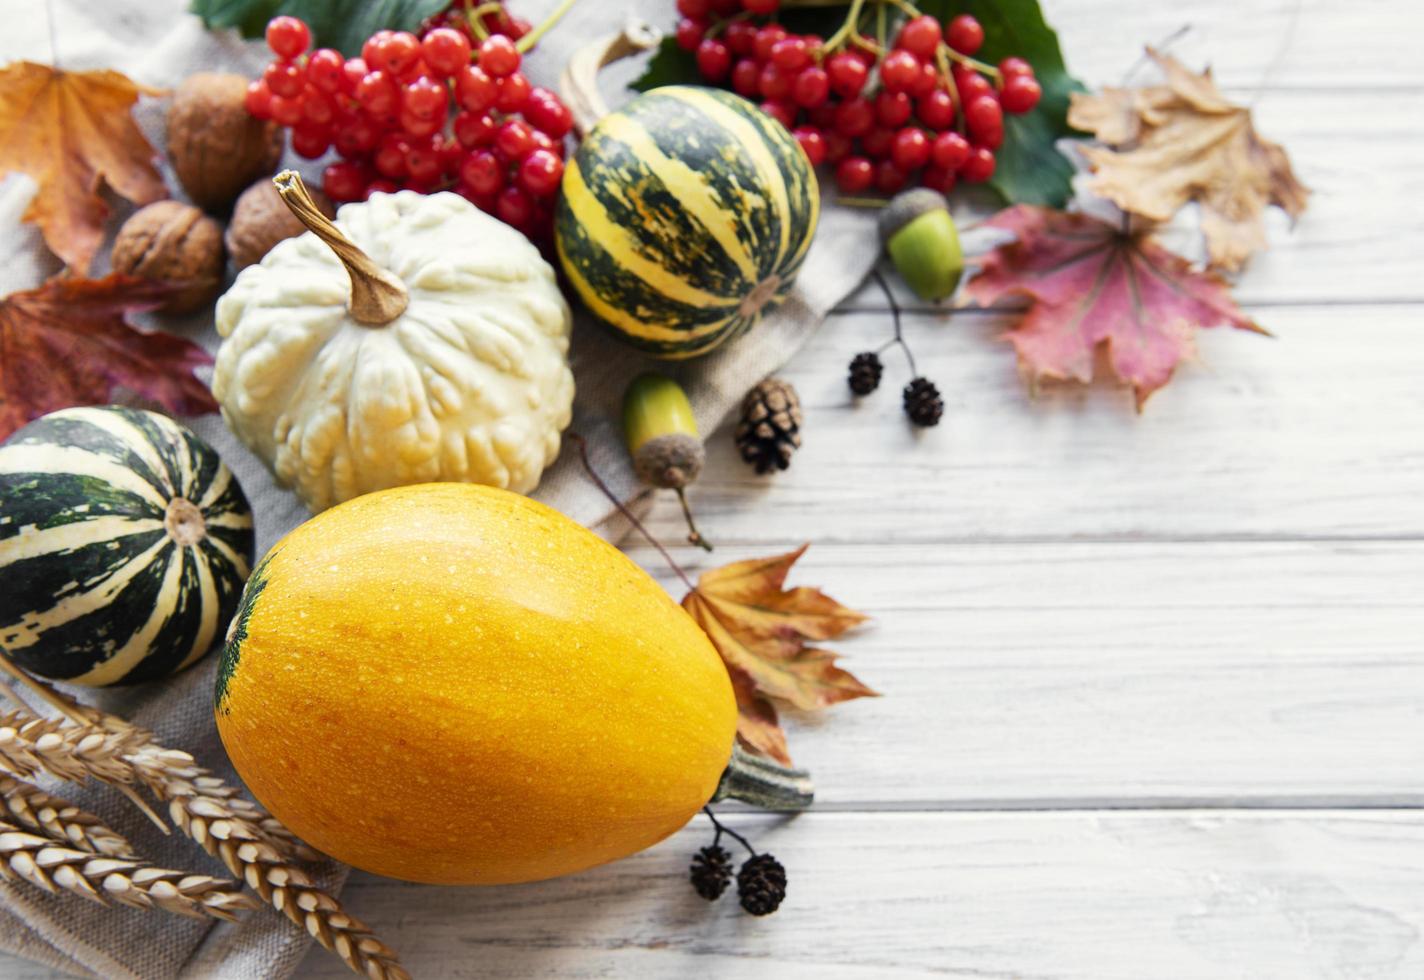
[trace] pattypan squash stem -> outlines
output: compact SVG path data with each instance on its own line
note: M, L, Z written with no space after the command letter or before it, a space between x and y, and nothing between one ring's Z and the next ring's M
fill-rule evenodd
M272 179L283 201L304 226L328 245L346 267L351 283L351 295L348 307L352 319L369 326L382 326L396 320L407 308L409 299L407 290L397 277L379 266L347 237L316 205L296 171L285 170Z
M810 775L806 771L783 766L768 758L752 755L736 744L731 758L709 803L714 803L726 799L736 799L763 809L778 811L791 811L809 808L814 799L814 788Z
M629 22L620 33L599 38L577 49L566 64L560 79L560 95L573 114L576 129L580 135L586 134L609 110L599 91L597 77L600 69L611 63L655 46L661 41L661 34L656 27L635 19Z

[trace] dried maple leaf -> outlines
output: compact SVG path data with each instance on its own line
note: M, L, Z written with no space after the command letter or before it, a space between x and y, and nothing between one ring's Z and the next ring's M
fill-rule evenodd
M141 94L158 95L160 91L137 85L115 70L72 72L24 61L0 68L0 173L25 172L37 182L38 190L22 219L39 225L48 247L76 272L86 272L101 241L109 209L99 193L101 182L138 206L168 195L154 163L155 151L136 126L129 110Z
M1226 325L1265 334L1236 305L1225 282L1209 272L1195 270L1187 260L1155 243L1146 231L1125 232L1118 226L1087 215L1019 205L996 214L986 225L1015 233L1016 239L989 252L966 289L970 300L984 307L1007 295L1023 295L1034 301L1024 317L1007 336L1015 346L1022 369L1033 379L1049 378L1091 381L1097 345L1106 344L1109 363L1118 377L1133 386L1139 411L1148 397L1169 380L1177 363L1194 351L1193 328Z
M1165 84L1135 89L1107 88L1097 95L1073 94L1068 116L1071 127L1092 133L1111 148L1085 147L1083 152L1097 175L1090 188L1124 209L1158 222L1169 220L1183 205L1194 200L1201 205L1201 225L1212 267L1238 271L1251 254L1267 246L1262 215L1270 203L1283 208L1293 219L1304 211L1309 191L1296 179L1284 149L1256 134L1249 109L1229 103L1216 88L1209 70L1197 76L1174 59L1148 48L1147 54L1164 71Z
M0 301L0 439L32 419L60 408L109 402L116 387L120 385L179 414L201 414L218 409L205 384L193 375L194 368L213 363L207 352L189 341L167 333L140 331L125 322L124 313L153 309L180 287L112 274L100 280L57 278L34 290L14 293Z
M774 557L736 562L701 575L697 587L684 598L683 606L702 627L722 657L733 682L739 708L738 736L750 748L787 764L791 762L773 701L781 701L807 711L850 699L877 694L836 664L837 654L807 645L807 641L822 641L839 635L867 618L811 587L783 588L788 571L808 547L804 545L798 550Z

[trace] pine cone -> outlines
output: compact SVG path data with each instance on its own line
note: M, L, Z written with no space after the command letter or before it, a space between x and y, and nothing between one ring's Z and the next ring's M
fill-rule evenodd
M700 896L709 901L717 900L725 891L730 883L732 876L731 856L726 850L715 844L703 848L697 852L690 867L690 878L695 889Z
M910 419L916 426L929 427L937 425L943 413L943 402L935 385L928 378L918 377L905 386L903 396L904 408Z
M850 363L848 383L852 392L859 396L865 396L876 390L880 383L883 371L883 366L877 352L863 352L857 354Z
M803 420L799 398L792 384L779 379L767 378L754 387L745 398L740 421L733 436L743 459L754 467L759 475L775 469L786 470L793 452L802 444L799 430Z
M784 867L771 854L761 854L748 859L739 870L737 877L739 899L742 908L752 915L762 916L776 912L784 898L786 890L786 875Z

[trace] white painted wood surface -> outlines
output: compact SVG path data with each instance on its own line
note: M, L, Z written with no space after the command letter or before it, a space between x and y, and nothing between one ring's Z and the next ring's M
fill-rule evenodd
M758 479L738 463L725 430L711 440L709 469L691 495L716 556L677 549L690 570L815 542L795 574L876 617L870 626L837 645L860 676L886 695L790 722L793 752L817 773L817 810L792 821L734 816L790 868L790 899L778 915L759 921L697 900L684 880L687 858L707 837L701 821L644 855L567 880L514 888L434 890L354 875L345 899L401 952L418 977L679 977L1396 978L1424 977L1424 356L1424 11L1415 0L1043 0L1076 73L1092 84L1120 82L1141 44L1193 26L1171 49L1193 64L1211 61L1233 96L1253 102L1263 134L1285 144L1315 197L1294 234L1273 214L1271 249L1242 276L1237 294L1275 339L1211 330L1200 335L1200 357L1134 416L1129 395L1108 384L1025 393L1000 334L1013 320L1004 312L913 312L906 327L923 369L946 392L946 420L936 431L911 432L897 405L904 365L888 354L886 389L855 405L843 385L847 359L890 335L883 298L861 289L786 370L808 408L806 445L787 474ZM649 523L666 541L680 540L681 518L672 500L661 500ZM329 954L314 949L300 975L334 979L348 974ZM652 549L632 543L630 553L673 588ZM48 974L0 959L0 976L28 980Z

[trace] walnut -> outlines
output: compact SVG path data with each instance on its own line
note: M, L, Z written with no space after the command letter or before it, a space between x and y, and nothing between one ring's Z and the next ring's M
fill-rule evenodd
M185 288L171 296L159 309L168 313L189 313L213 301L223 287L224 253L221 225L194 206L165 199L149 205L134 213L121 227L112 250L112 271L154 280L165 280L186 284Z
M238 194L256 178L273 174L280 160L284 143L281 130L274 122L257 120L248 114L243 103L248 82L240 75L200 73L188 77L176 91L167 114L167 149L175 171L190 199L202 209L218 214L226 212Z
M261 260L278 242L303 233L307 228L290 210L282 200L271 180L262 178L245 190L237 200L225 237L225 242L235 267L238 271ZM322 212L328 217L334 217L334 209L328 198L319 191L311 190L310 194Z

